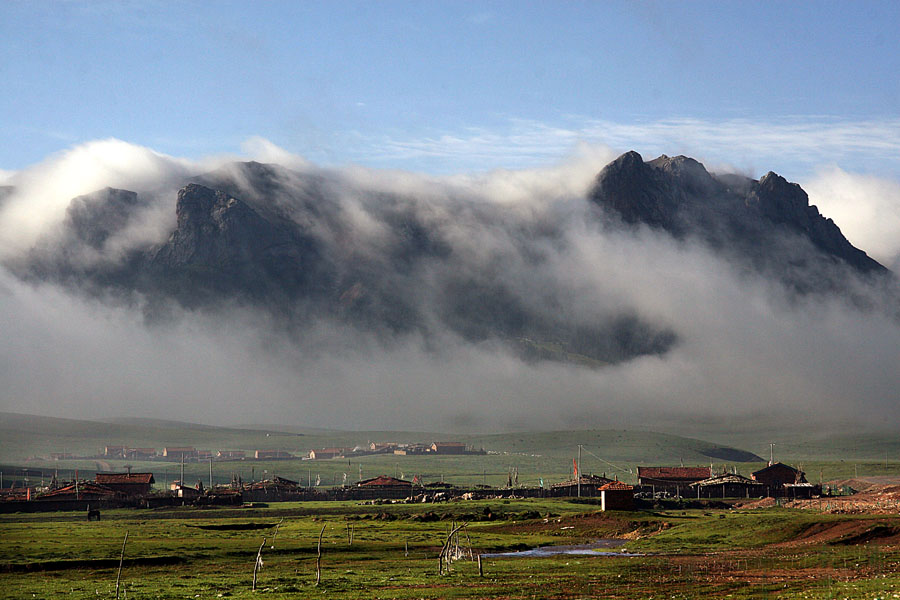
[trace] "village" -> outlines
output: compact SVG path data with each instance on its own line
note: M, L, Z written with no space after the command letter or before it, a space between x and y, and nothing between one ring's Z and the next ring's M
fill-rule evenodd
M258 479L254 467L248 480L233 470L229 483L213 481L213 463L301 460L310 461L331 461L377 455L438 457L489 454L482 448L474 448L456 440L430 443L371 442L353 447L331 447L298 452L277 449L243 450L204 450L186 446L174 446L158 449L107 445L93 457L77 457L70 453L49 453L50 460L94 459L110 468L87 479L76 472L71 480L61 481L56 474L26 469L20 476L7 474L7 487L0 482L0 512L62 510L95 510L129 506L146 508L185 505L234 505L286 501L357 500L395 502L436 502L454 499L565 497L592 499L603 510L632 510L666 501L698 501L772 498L794 500L822 497L823 486L808 482L802 470L773 460L747 477L736 472L714 471L712 466L637 466L634 483L621 482L618 477L581 472L579 461L573 459L571 479L538 485L519 485L518 469L510 469L504 486L450 484L442 481L425 482L420 475L395 477L383 474L373 477L350 479L345 471L339 481L324 482L309 469L306 483L262 471ZM159 481L158 474L150 471L135 472L129 463L115 470L109 461L134 461L175 463L180 466L180 477ZM184 476L185 464L209 463L209 476L189 483ZM825 486L824 494L848 494L851 490Z

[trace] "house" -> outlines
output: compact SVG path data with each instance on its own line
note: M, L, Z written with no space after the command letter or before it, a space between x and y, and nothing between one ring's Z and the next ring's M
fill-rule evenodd
M580 477L550 485L551 494L554 496L575 497L579 495L579 481L580 483L580 495L586 497L594 497L599 496L599 488L614 481L603 476L591 475L581 475Z
M430 450L436 454L447 455L458 455L466 453L466 444L459 442L434 442L431 446Z
M123 496L129 497L140 496L145 496L151 492L152 485L155 481L152 473L97 473L95 477L95 483L101 485L114 491Z
M125 452L125 457L129 459L145 460L155 458L157 453L155 448L127 448Z
M795 468L780 462L769 463L768 466L751 474L752 479L759 482L767 487L767 495L776 497L784 495L786 485L793 484L807 483L803 472Z
M354 491L354 497L362 499L373 499L377 498L386 499L400 499L410 497L412 488L412 482L388 476L382 475L377 477L364 480L358 482Z
M118 445L106 445L104 448L104 456L112 458L125 458L126 446Z
M25 487L20 487L0 488L0 501L31 501L36 495L36 488L32 486Z
M431 451L431 447L424 444L399 444L397 448L392 452L396 455L417 455L424 454Z
M171 460L181 461L182 460L191 460L197 458L197 450L192 447L165 447L162 456Z
M89 481L79 481L65 486L41 495L35 500L99 500L112 499L120 496L117 492L105 486Z
M634 510L634 487L618 481L614 481L599 487L601 502L601 511L614 510Z
M203 492L199 487L192 487L183 485L179 482L175 482L170 486L176 498L188 499L192 500L200 497Z
M220 460L243 460L246 456L246 452L242 450L219 450L216 454L216 458Z
M653 492L660 491L674 492L680 496L682 489L686 491L690 484L710 478L712 474L710 467L642 467L638 466L638 477L639 485L651 488Z
M738 474L723 473L689 485L694 491L691 495L696 495L697 498L753 498L766 497L766 486L759 482Z
M207 461L211 460L214 456L213 452L209 450L198 450L197 455L197 459L201 461Z
M310 450L309 455L309 459L314 460L323 460L343 457L344 449L340 448L323 448L325 449L314 450Z
M50 460L69 460L75 458L74 454L66 452L60 453L50 453Z
M377 453L392 453L394 449L398 447L398 444L394 442L382 443L370 442L368 447L370 452Z
M279 460L295 458L291 453L281 450L256 450L254 454L254 458L260 460Z

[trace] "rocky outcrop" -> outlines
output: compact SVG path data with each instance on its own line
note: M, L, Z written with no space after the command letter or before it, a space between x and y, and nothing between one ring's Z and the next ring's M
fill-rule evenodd
M102 190L74 198L67 208L64 225L76 240L96 250L101 249L110 236L124 228L136 209L142 205L136 192L108 187Z
M885 268L849 243L834 223L820 215L800 186L770 172L758 181L734 175L718 177L711 174L696 160L681 156L671 158L664 155L646 163L639 154L632 151L622 155L601 171L588 197L607 214L631 225L644 225L664 230L677 238L696 237L738 259L748 261L761 270L772 272L802 291L833 289L836 284L832 276L824 272L836 263L845 265L862 274L887 273Z
M153 281L187 305L204 304L209 296L223 293L239 297L276 300L311 294L324 285L321 261L317 245L312 237L304 235L298 227L264 217L246 203L223 192L197 184L189 184L178 192L176 208L177 225L167 242L152 254L148 266Z

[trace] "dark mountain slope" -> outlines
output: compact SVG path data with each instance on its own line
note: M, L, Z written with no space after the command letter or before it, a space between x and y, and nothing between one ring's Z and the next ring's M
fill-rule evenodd
M664 155L646 163L639 154L633 151L622 155L601 171L588 197L593 203L628 224L641 224L664 230L679 239L698 238L730 257L751 265L756 271L777 277L800 292L834 291L842 288L840 270L845 267L860 275L883 275L888 273L887 269L850 244L833 221L820 215L817 208L809 205L808 196L800 187L771 172L757 181L735 175L717 177L707 172L701 163L683 156L671 158Z
M222 294L274 302L320 294L330 286L316 240L288 221L264 216L244 202L225 193L196 184L190 184L179 191L176 208L177 227L166 243L151 253L146 265L147 276L154 287L176 298L185 306L200 306Z
M410 335L437 349L451 336L476 344L503 344L530 360L560 360L595 366L668 352L679 341L675 324L651 322L629 306L615 302L595 303L581 287L579 273L567 274L571 226L582 223L584 203L573 213L546 213L537 218L450 188L420 194L380 191L336 174L319 171L302 172L253 162L235 163L191 179L176 195L174 228L164 243L127 242L129 228L144 215L149 201L134 192L109 188L72 200L58 236L49 238L12 266L21 277L62 282L94 295L117 294L135 303L147 301L149 315L165 318L172 302L191 310L215 311L229 303L273 314L278 327L294 333L316 323L336 324L391 344ZM770 173L758 181L734 175L714 176L692 158L663 156L647 163L636 153L628 152L602 170L587 198L612 224L646 225L682 239L699 239L746 270L783 282L804 293L843 291L847 276L875 277L888 271L848 243L834 223L820 215L800 187Z

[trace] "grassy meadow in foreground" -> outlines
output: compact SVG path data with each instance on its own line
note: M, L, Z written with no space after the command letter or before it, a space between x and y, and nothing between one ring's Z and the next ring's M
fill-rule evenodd
M564 598L597 597L635 598L766 597L793 598L891 598L900 593L900 552L897 545L900 517L826 515L798 510L678 510L625 513L598 513L595 506L566 500L463 501L437 505L360 505L353 503L284 503L265 508L120 510L103 512L103 521L87 523L82 512L0 516L1 598L113 598L123 537L129 532L120 592L130 598L300 598ZM563 555L536 558L483 557L483 578L473 560L456 560L448 574L438 575L438 554L452 523L469 523L460 536L460 545L479 554L515 550L544 545L577 544L604 538L624 538L625 544L615 550L644 554L634 557ZM254 561L264 536L266 540L256 593L250 591ZM315 586L316 540L323 527L322 581Z

